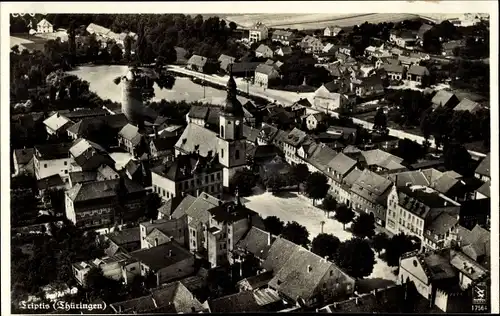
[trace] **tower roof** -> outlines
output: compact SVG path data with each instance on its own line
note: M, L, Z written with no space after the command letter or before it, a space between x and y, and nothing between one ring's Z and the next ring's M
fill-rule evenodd
M232 64L230 67L230 77L227 84L227 95L226 99L223 104L223 109L222 114L225 115L239 117L243 117L244 115L242 104L240 102L237 98L237 85L234 79L232 72Z

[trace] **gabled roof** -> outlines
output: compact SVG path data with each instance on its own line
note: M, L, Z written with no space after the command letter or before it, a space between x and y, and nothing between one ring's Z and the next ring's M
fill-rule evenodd
M257 312L262 310L262 309L257 302L253 292L251 291L245 291L225 296L216 299L209 302L210 310L213 313L232 313L253 312Z
M210 216L209 210L214 207L218 205L220 200L206 193L203 193L198 196L194 202L186 201L186 205L182 202L172 215L175 218L179 218L186 214L194 220L198 221L202 223L208 223ZM191 204L186 208L187 204Z
M34 148L28 148L24 149L15 149L14 152L14 156L16 157L16 161L19 165L23 165L28 163L33 159L34 153Z
M195 106L191 106L188 116L191 118L200 119L206 120L208 115L209 110L210 110L209 106L201 106L193 105Z
M275 30L273 33L273 37L278 36L283 36L288 37L294 34L292 33L294 32L283 30Z
M259 258L265 258L271 246L275 239L275 236L272 236L270 233L253 226L252 226L243 238L237 243L236 248L238 248L248 252ZM271 244L268 243L271 242Z
M60 143L58 144L37 145L33 148L35 149L35 154L39 160L43 160L64 159L69 159L70 155L69 151L73 144L70 143ZM39 155L38 157L37 152Z
M476 190L479 193L489 198L491 197L490 190L491 185L490 181L486 181L483 185Z
M342 177L346 175L357 163L357 161L349 157L342 153L338 153L328 164L327 166L329 172L331 167L331 171L334 171L342 176Z
M382 66L385 71L389 73L403 73L404 69L405 68L401 65L396 64L392 63L387 63L389 64L385 64Z
M476 255L480 256L484 255L488 257L490 256L490 245L491 235L489 231L477 225L471 230L470 230L462 226L458 226L457 231L457 236L460 243L461 247L465 247L469 245L473 245Z
M256 73L260 73L265 74L269 76L274 75L272 74L276 75L278 74L276 70L272 65L265 64L261 64L257 66L255 70Z
M205 157L195 154L188 154L186 155L180 155L173 161L165 165L158 166L152 169L152 172L175 182L193 178L193 174L208 173L212 173L223 169L217 158L217 155L210 157Z
M173 216L176 211L178 216L180 214L185 214L185 211L195 202L196 198L188 194L184 196L178 196L170 199L163 204L158 210L158 212L163 214L167 217L171 215ZM177 218L179 217L174 217Z
M177 137L161 137L157 138L154 138L151 142L154 146L156 150L161 151L169 150L174 148L177 141Z
M122 230L116 231L110 233L105 235L108 239L112 240L115 244L119 245L123 245L129 243L136 242L140 242L141 235L140 232L140 227L134 227L132 228L127 228Z
M490 164L491 166L490 159L490 153L488 153L488 155L484 158L482 160L475 170L475 173L485 176L491 177L490 176Z
M388 201L383 201L382 195L388 191L392 184L389 180L375 173L365 169L354 183L350 191L362 197L371 202L376 203L383 204Z
M183 152L187 153L194 152L196 147L201 156L207 156L210 150L214 154L216 151L218 139L216 133L210 130L193 123L189 123L175 145L175 147Z
M111 304L111 308L118 314L146 313L151 312L176 313L189 313L206 311L206 309L181 282L183 281L179 281L170 283L159 288L154 289L152 293L149 295L121 302Z
M131 142L133 146L135 146L139 144L142 138L142 136L139 132L139 128L136 126L129 124L127 124L122 128L118 134L120 136L125 139L130 141Z
M171 241L161 245L147 249L143 249L131 252L130 255L154 271L158 271L163 268L165 268L189 258L193 256L189 251L185 249L175 241Z
M454 95L452 92L444 90L439 90L434 96L431 101L433 104L438 106L443 105L443 106L447 104Z
M52 26L52 24L45 19L42 19L41 21L37 23L37 26Z
M96 181L97 177L97 172L93 171L79 171L77 172L73 172L69 173L69 177L72 184L73 186L77 183L87 182L91 182Z
M344 179L344 183L346 187L351 188L353 184L357 181L357 179L361 176L362 172L360 169L356 168L355 168L347 174Z
M425 67L417 65L412 65L408 71L408 74L411 74L421 76L427 76L430 74L429 70Z
M476 102L470 100L466 98L465 98L452 110L457 111L468 111L472 113L474 113L480 109L482 108L480 104Z
M121 179L114 179L112 180L108 180L82 183L78 183L66 192L66 195L74 202L79 202L90 201L99 199L104 198L111 198L116 196L118 187ZM140 185L132 181L127 178L123 178L124 188L128 194L139 192L143 192L144 188Z
M204 67L208 60L206 57L201 56L197 55L193 55L188 61L187 63L190 64L195 65L202 68L203 67Z
M110 31L109 29L93 23L90 23L87 27L86 29L88 33L92 34L105 35L109 33Z
M386 152L379 149L372 149L374 150L363 151L362 154L365 159L367 165L370 166L374 165L390 170L404 169L405 167L400 164L403 160L402 158L398 157Z
M56 113L51 116L46 119L45 119L43 123L52 130L57 132L60 128L69 127L68 124L72 124L73 122L64 116L58 113Z
M301 298L307 301L315 295L319 289L318 288L327 272L331 269L337 270L337 274L340 274L354 283L354 279L343 272L332 263L300 246L289 258L280 270L276 272L273 278L268 285L287 297L295 300Z
M265 53L269 51L271 51L271 52L273 51L269 48L270 47L264 44L260 44L256 50L255 51L259 53Z
M49 189L55 187L60 187L65 185L65 182L64 182L59 174L55 174L37 181L37 186L38 190L44 190Z
M295 251L297 251L301 247L290 241L279 236L272 245L262 265L263 268L268 271L272 271L276 274L282 268Z
M284 141L288 144L293 146L296 147L303 143L308 137L307 133L297 128L294 128L288 135L285 139Z
M106 125L115 130L121 130L124 126L128 124L128 120L124 114L117 114L115 115L110 115L88 118L84 119L76 123L69 127L67 131L80 136L86 131L93 125L98 127L102 125Z

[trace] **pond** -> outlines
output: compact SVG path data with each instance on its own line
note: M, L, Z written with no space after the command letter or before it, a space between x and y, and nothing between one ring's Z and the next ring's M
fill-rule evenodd
M116 85L112 80L127 73L127 66L115 65L108 66L104 65L102 66L82 66L75 70L68 72L73 74L84 80L88 81L90 85L90 90L96 92L102 99L109 99L116 102L121 102L121 85ZM195 102L204 99L204 87L198 84L194 83L188 78L180 77L176 77L176 81L172 90L160 89L155 83L155 98L151 101L158 101L162 99L177 101ZM212 102L221 102L226 96L226 91L212 88L207 86L205 89L205 100L212 100ZM241 102L244 103L249 99L238 97Z

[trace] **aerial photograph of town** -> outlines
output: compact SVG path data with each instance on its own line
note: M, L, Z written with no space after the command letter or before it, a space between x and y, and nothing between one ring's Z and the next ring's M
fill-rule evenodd
M490 118L490 14L480 12L455 14L378 13L340 14L81 14L11 14L9 59L10 139L10 284L11 314L90 314L296 312L343 313L491 313L491 279Z

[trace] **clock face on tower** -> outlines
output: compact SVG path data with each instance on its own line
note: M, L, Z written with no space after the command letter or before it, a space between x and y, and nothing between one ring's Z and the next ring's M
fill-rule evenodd
M240 123L240 121L238 120L234 123L238 126Z

